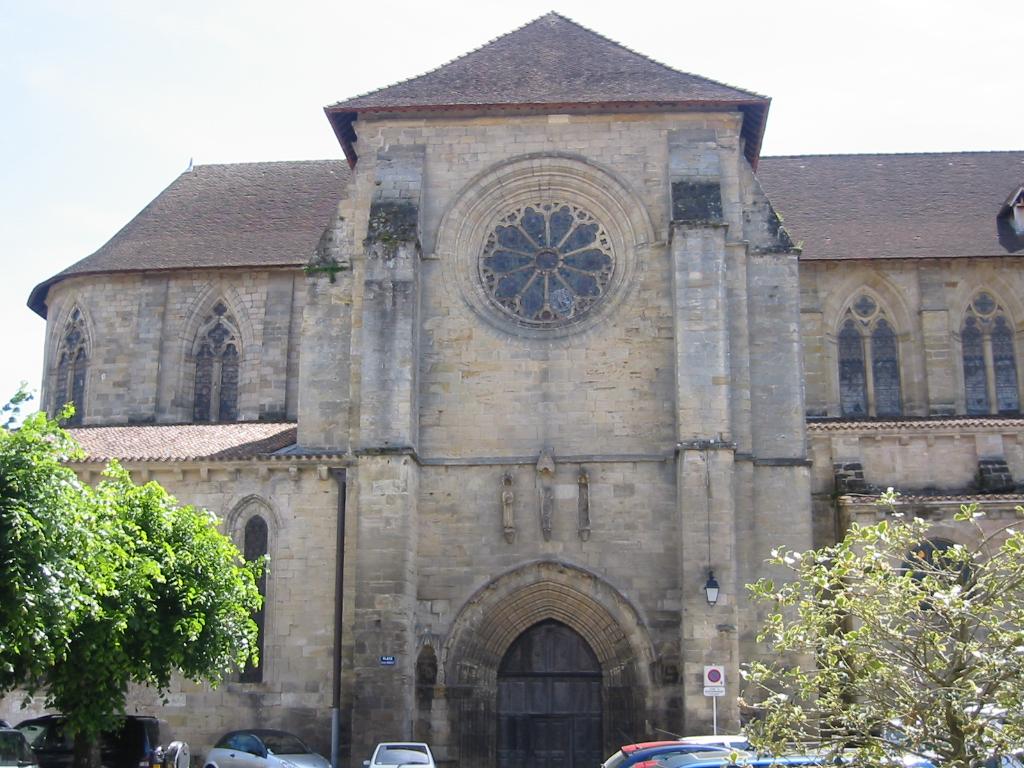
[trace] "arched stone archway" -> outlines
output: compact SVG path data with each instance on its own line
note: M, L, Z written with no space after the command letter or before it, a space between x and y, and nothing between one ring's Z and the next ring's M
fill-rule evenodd
M487 768L497 765L498 720L497 715L498 674L507 652L524 632L544 622L556 621L578 635L595 656L601 672L601 699L603 703L600 752L607 754L616 742L643 732L651 697L651 664L655 655L645 624L637 610L612 586L591 572L563 563L545 561L531 563L495 578L479 590L460 610L442 652L441 669L444 679L451 744L458 756L459 765Z

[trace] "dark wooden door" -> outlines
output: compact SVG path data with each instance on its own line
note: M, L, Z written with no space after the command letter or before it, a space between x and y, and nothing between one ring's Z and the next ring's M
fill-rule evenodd
M501 663L498 674L498 727L497 768L592 768L602 762L602 681L600 664L590 647L579 634L559 622L545 621L527 630L512 644Z

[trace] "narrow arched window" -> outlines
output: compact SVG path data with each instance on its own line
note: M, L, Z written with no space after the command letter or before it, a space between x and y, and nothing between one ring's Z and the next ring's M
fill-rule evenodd
M965 410L969 415L1016 413L1020 411L1020 397L1015 354L1015 333L1003 309L990 293L981 292L973 300L965 313L960 333L964 382Z
M68 423L72 425L81 424L84 415L86 379L88 359L84 321L80 312L76 307L71 313L66 324L59 347L54 404L54 410L59 411L65 404L70 403L74 406L75 411Z
M850 319L845 322L839 336L839 371L841 412L843 416L863 417L867 415L867 395L864 359L863 339L854 321Z
M253 665L250 661L242 671L240 677L240 682L262 682L263 678L265 638L266 584L266 571L265 568L256 584L263 601L260 608L252 615L258 630L257 645L260 661L259 665ZM259 515L255 515L248 520L245 527L243 548L245 561L253 561L265 557L268 553L268 527L264 518Z
M895 331L876 301L866 293L860 296L847 311L838 335L839 393L841 416L859 418L871 416L896 417L902 413L898 342Z
M195 345L195 366L193 419L198 422L209 421L215 422L232 421L238 420L239 351L240 345L235 323L223 302L216 302L210 316L206 318Z
M872 362L875 410L876 416L899 416L901 412L900 383L896 336L890 324L883 318L879 318L871 334L872 344Z

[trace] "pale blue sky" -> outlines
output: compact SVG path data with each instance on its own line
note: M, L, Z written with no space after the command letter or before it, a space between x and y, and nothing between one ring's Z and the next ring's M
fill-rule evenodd
M41 377L44 322L24 306L32 286L97 249L195 159L196 164L338 157L342 155L322 111L323 105L423 72L553 9L665 64L772 96L764 154L1024 149L1024 83L1019 72L1020 9L1009 1L773 2L750 0L683 2L548 0L514 2L261 2L257 0L91 1L0 0L0 251L2 255L0 397L5 400L23 379L37 388Z

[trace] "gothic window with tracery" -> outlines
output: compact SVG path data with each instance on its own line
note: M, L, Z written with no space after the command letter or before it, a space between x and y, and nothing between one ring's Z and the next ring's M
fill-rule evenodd
M265 627L266 572L265 568L256 584L263 601L259 609L253 614L253 619L258 628L257 645L260 661L259 665L253 665L250 661L242 671L240 677L240 682L262 682L264 664L263 660ZM245 525L243 550L245 560L251 562L265 557L268 553L268 527L266 521L260 515L253 515Z
M501 218L489 235L479 260L479 277L485 293L495 306L522 325L533 327L555 327L573 322L585 316L607 293L616 268L609 235L591 213L573 204L558 202L539 202L518 208Z
M1017 413L1020 409L1020 400L1015 351L1015 334L1004 310L990 293L981 292L972 301L965 313L960 334L964 380L965 406L967 414Z
M72 425L81 424L84 415L86 378L88 359L84 322L80 310L76 308L69 315L61 341L58 357L54 407L57 411L69 402L73 404L75 411L68 423Z
M891 417L902 415L901 392L897 336L885 313L869 294L861 294L845 314L837 339L838 345L840 409L843 416L857 418L874 416Z
M195 377L193 417L195 421L217 422L235 421L238 417L239 361L239 338L234 321L223 302L217 302L198 335L195 354Z

